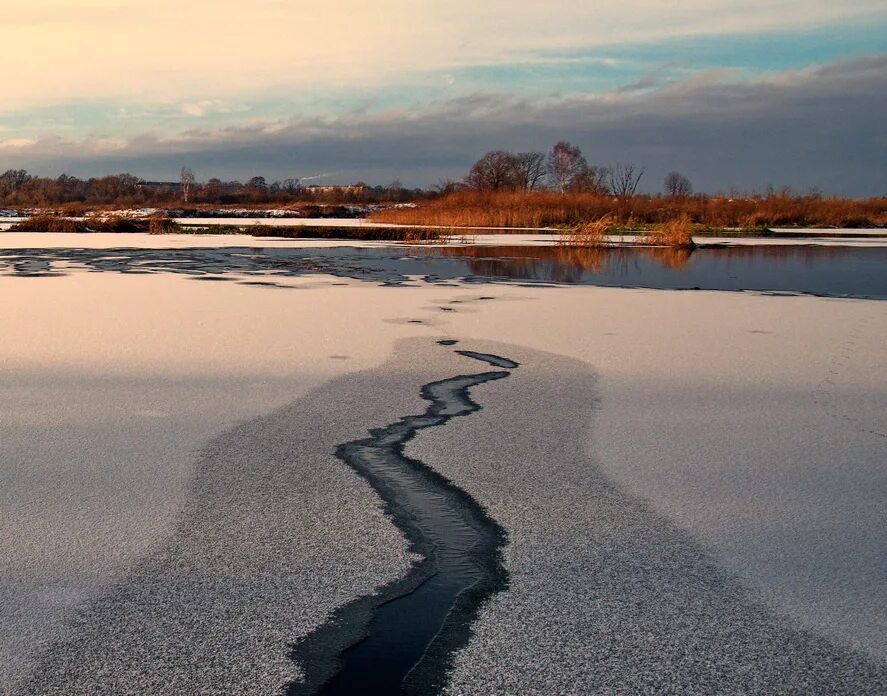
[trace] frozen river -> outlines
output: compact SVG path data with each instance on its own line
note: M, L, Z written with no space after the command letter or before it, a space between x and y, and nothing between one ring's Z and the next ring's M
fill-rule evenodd
M603 255L471 246L422 248L192 237L3 235L0 239L0 508L0 693L265 693L292 690L338 668L315 638L339 615L351 629L329 633L342 648L357 638L374 592L381 599L433 553L416 538L377 484L335 453L403 421L424 426L397 446L504 530L503 547L488 557L509 581L457 614L415 678L423 689L444 673L447 693L578 693L669 688L696 692L743 693L809 689L821 693L883 693L887 685L886 500L887 496L887 304L884 249L699 249L691 255L624 251ZM448 417L425 422L435 383L505 369L508 378L480 379L437 401ZM480 363L457 350L508 358L517 369Z

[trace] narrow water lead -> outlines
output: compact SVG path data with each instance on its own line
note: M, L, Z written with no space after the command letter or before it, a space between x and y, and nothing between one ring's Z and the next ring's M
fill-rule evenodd
M492 354L482 353L474 351L462 350L454 351L461 355L485 362L497 367L511 369L517 368L520 364L509 359L498 356Z
M444 425L450 418L469 415L480 408L468 395L472 387L509 376L508 371L494 371L461 376L424 385L421 393L431 404L424 414L406 417L390 425L369 431L371 437L339 445L336 455L367 479L382 498L391 516L425 560L412 569L410 576L389 586L374 598L362 598L340 610L331 622L297 646L293 653L306 670L306 683L291 687L290 694L315 693L327 695L431 693L442 684L453 653L468 641L471 623L482 600L505 588L508 579L501 562L500 550L505 540L505 533L469 495L419 461L403 455L404 445L422 429ZM517 367L517 363L486 354L466 355L486 362ZM332 650L340 652L338 660L326 653Z

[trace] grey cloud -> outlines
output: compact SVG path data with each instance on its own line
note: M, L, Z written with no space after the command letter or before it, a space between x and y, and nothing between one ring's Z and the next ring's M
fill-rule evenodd
M546 149L556 140L567 139L581 146L591 162L633 161L647 166L646 188L655 192L667 171L675 168L690 176L698 190L754 189L769 183L788 184L802 190L812 186L843 195L882 195L887 193L887 139L882 119L887 110L887 54L798 73L784 74L749 83L730 82L731 74L711 73L644 91L541 101L500 94L478 94L410 109L375 112L362 110L332 118L293 119L279 123L252 123L215 131L192 130L172 138L149 134L131 140L123 150L95 149L88 143L69 143L57 138L23 150L4 153L13 165L86 175L126 170L151 178L171 178L186 163L202 177L244 178L260 173L270 178L324 171L338 171L337 179L384 183L396 178L413 185L426 185L445 177L460 178L475 159L488 149Z

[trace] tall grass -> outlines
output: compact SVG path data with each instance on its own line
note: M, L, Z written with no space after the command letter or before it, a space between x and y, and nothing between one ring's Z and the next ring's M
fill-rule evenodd
M70 218L50 215L36 215L21 221L11 226L9 231L18 232L37 232L60 233L72 233L84 231L84 227L82 222Z
M611 215L607 215L599 219L580 223L567 229L560 233L557 242L558 246L577 247L600 247L608 244L608 235L613 234L617 231L616 219Z
M157 215L146 218L142 218L123 216L108 216L79 219L55 215L37 215L26 219L10 227L10 231L19 232L80 233L96 232L115 233L124 233L147 232L154 234L162 234L178 231L178 226L172 219Z
M692 238L693 230L693 225L688 216L684 215L657 225L651 228L641 239L642 243L651 245L678 248L693 248L695 245Z
M613 246L610 235L614 235L624 231L611 214L599 219L578 224L559 233L557 241L557 246L568 247L598 247ZM645 233L634 238L634 244L662 247L681 248L695 248L693 238L694 226L686 215L678 218L654 225Z
M371 219L384 222L449 227L542 227L558 225L572 225L591 218L600 218L607 214L606 205L596 197L582 194L567 196L546 192L486 192L458 191L446 196L426 202L414 208L383 209L372 214Z
M738 198L699 196L676 198L639 196L623 199L584 193L562 195L551 192L496 192L458 191L432 200L421 202L414 208L383 209L372 214L371 219L387 223L455 227L504 227L529 228L573 226L610 217L623 226L647 227L686 217L691 224L717 228L793 227L887 227L887 198L847 199L776 194L765 197Z

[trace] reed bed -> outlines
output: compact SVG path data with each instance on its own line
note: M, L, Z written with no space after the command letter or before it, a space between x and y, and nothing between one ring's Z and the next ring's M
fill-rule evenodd
M30 217L10 227L10 231L17 232L72 233L88 233L92 232L113 233L144 233L161 234L175 232L179 229L177 225L172 219L160 215L140 218L124 216L99 216L84 218L75 218L63 216L42 214Z
M558 237L557 246L574 247L601 247L609 244L608 235L619 232L615 217L610 214L599 219L580 223L561 232Z
M654 226L641 237L641 243L656 246L676 248L694 248L695 244L692 238L694 227L689 217L685 215Z
M712 197L703 195L680 198L637 196L623 199L586 193L561 194L545 191L498 192L458 191L432 200L421 202L415 207L382 209L371 214L371 220L390 223L453 227L500 227L523 228L570 227L610 217L625 227L645 228L685 217L694 225L716 228L810 227L887 227L887 198L851 199L781 195L746 198Z
M259 237L342 239L351 239L365 241L396 241L419 244L443 243L447 237L447 231L438 229L416 228L351 227L297 225L287 226L260 224L228 225L180 225L170 218L159 215L143 217L111 216L98 216L79 219L57 215L42 214L28 218L10 227L13 232L85 233L96 232L165 234L241 234Z

